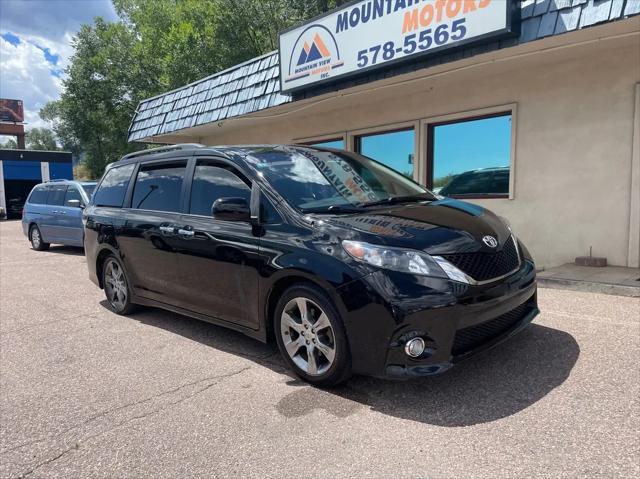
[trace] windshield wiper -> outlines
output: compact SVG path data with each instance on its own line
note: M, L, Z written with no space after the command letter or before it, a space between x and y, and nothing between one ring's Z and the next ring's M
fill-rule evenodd
M360 207L356 206L342 205L333 205L326 207L321 207L301 208L302 213L358 213L362 211Z
M360 206L365 207L388 205L402 203L414 202L423 201L435 201L436 199L431 195L427 193L412 195L396 196L391 196L382 200L364 203L361 203Z

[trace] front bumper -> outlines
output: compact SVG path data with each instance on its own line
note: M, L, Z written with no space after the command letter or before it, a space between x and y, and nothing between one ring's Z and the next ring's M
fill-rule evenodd
M383 377L404 378L442 373L460 361L500 343L523 329L539 312L537 305L535 269L531 261L523 261L519 270L507 278L482 286L467 285L444 279L421 277L380 270L341 288L339 292L347 312L344 318L351 349L353 370L357 373ZM410 358L404 351L405 341L419 335L425 340L427 348L419 358Z

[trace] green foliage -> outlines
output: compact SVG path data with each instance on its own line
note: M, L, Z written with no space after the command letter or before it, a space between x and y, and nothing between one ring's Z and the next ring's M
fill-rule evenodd
M17 141L13 138L9 138L4 142L0 142L0 149L17 149Z
M51 151L55 151L59 150L54 132L52 130L44 128L33 128L25 133L25 145L27 149Z
M341 4L345 0L112 0L120 21L111 24L97 17L92 25L83 25L74 40L75 53L66 71L63 93L58 101L48 103L40 112L42 118L50 122L62 148L76 153L85 152L84 166L91 176L100 177L106 165L127 153L144 147L127 143L128 127L139 101L184 85L277 48L278 32Z

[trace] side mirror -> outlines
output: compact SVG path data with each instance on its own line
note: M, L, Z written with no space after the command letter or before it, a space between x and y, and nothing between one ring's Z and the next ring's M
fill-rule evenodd
M233 197L218 198L213 204L212 209L212 215L215 219L229 221L244 221L249 222L251 218L250 207L246 199Z
M77 208L84 208L84 205L82 205L81 201L76 199L72 199L67 202L67 206Z

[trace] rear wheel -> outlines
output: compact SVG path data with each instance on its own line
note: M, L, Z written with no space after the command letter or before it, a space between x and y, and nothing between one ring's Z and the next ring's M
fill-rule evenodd
M320 386L335 386L347 380L351 374L351 360L349 348L343 324L332 302L321 289L311 285L304 284L291 287L281 296L275 311L275 331L280 352L292 370L307 382Z
M102 270L103 276L103 284L106 297L110 307L115 313L122 315L128 315L135 311L136 307L131 301L131 294L128 282L122 264L115 256L111 255L105 259Z
M49 248L50 244L43 241L41 233L37 225L32 225L29 231L29 238L33 249L37 251L41 251L45 250Z

